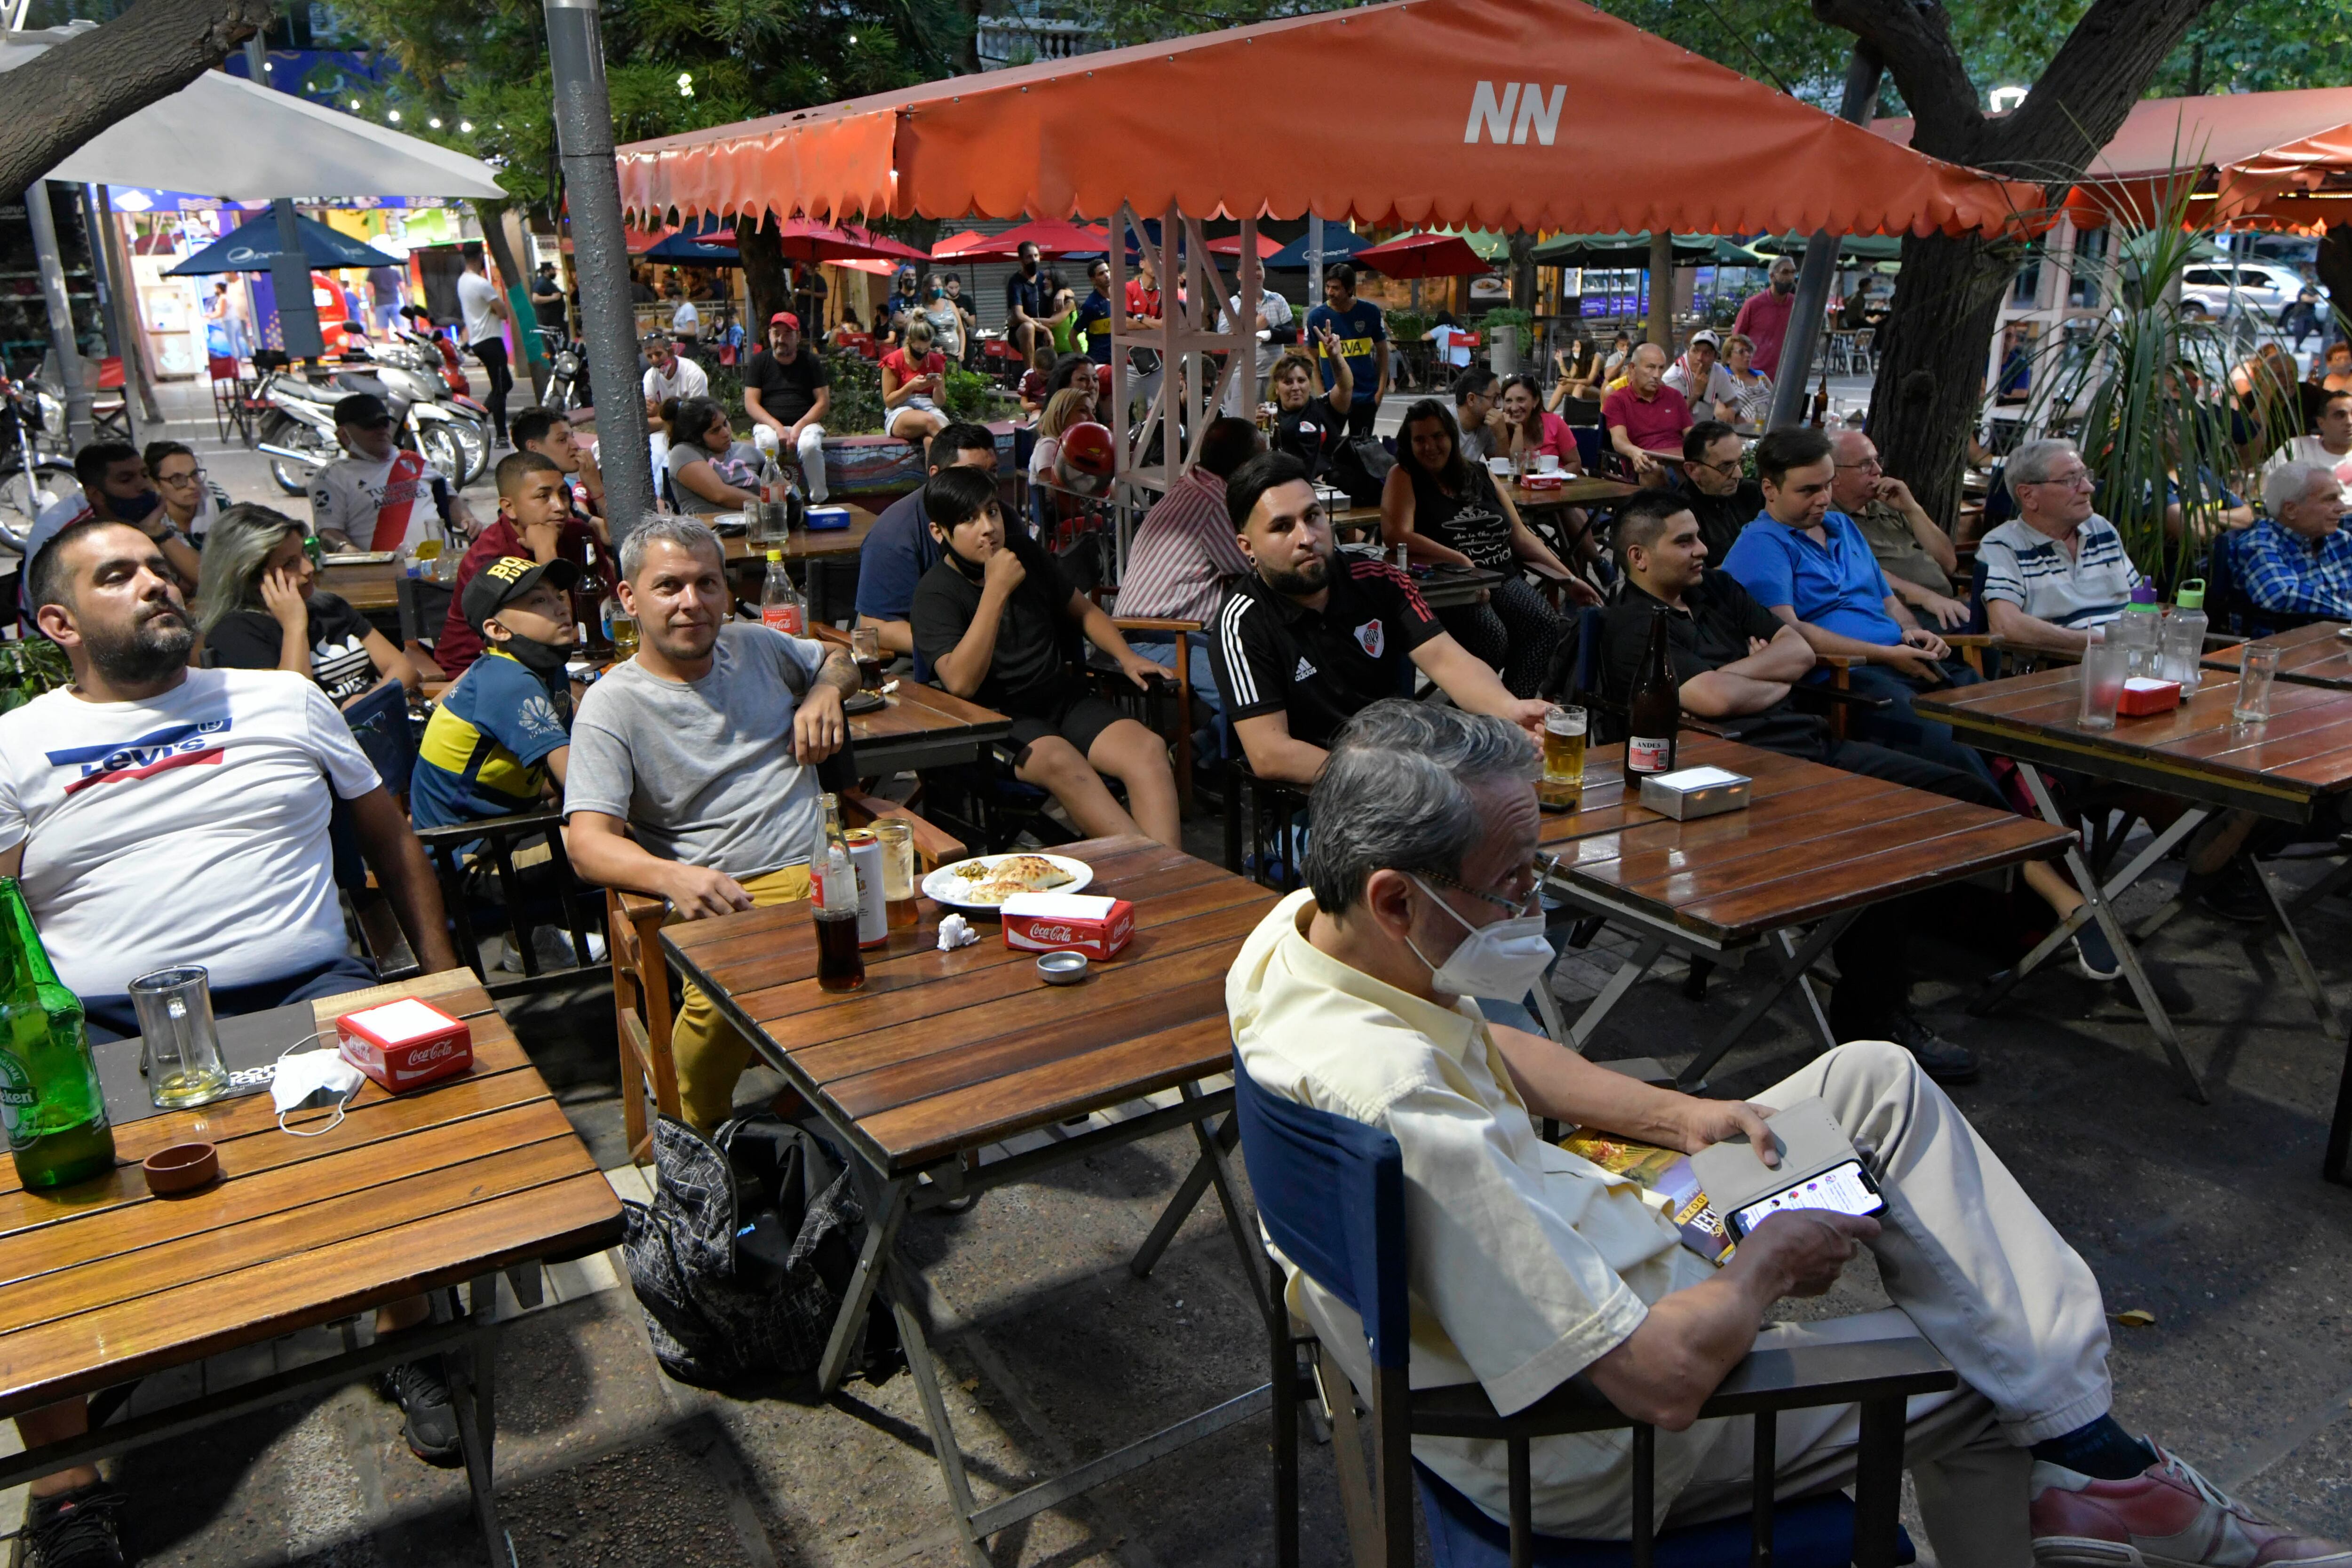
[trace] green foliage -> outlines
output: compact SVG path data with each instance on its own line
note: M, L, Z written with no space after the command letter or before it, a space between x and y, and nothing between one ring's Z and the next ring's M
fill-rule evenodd
M880 434L884 412L878 365L852 352L835 351L824 354L832 393L831 405L824 424L829 435Z
M65 687L70 680L70 667L63 650L45 637L31 637L0 643L0 712L7 712L48 691Z
M956 0L605 0L601 18L615 136L622 142L719 125L887 89L946 75L970 28ZM501 163L501 183L532 205L551 205L556 184L554 135L541 5L533 0L336 0L348 32L392 50L408 74L397 86L362 100L363 116L383 123L397 110L399 130Z
M1389 310L1384 312L1384 323L1391 341L1394 342L1418 342L1431 327L1431 318L1423 313L1405 310Z
M1499 307L1489 311L1482 318L1478 331L1489 331L1507 327L1516 328L1525 331L1531 330L1534 324L1534 315L1530 310L1517 307Z
M982 374L951 367L945 374L941 399L947 408L956 418L963 420L984 420L988 415L992 380Z

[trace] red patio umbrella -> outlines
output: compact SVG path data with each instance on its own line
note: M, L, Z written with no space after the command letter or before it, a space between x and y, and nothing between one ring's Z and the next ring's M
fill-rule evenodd
M780 233L784 257L803 262L836 262L845 260L885 258L919 261L929 259L928 253L855 224L831 225L801 216L782 223Z
M998 260L1013 258L1022 242L1035 242L1041 254L1048 257L1104 252L1108 248L1108 236L1106 228L1080 225L1059 219L1034 219L998 235L980 239L950 254L944 245L934 248L934 258L949 256L962 260Z
M972 252L984 250L993 244L995 237L984 236L974 230L965 230L935 243L931 252L933 258L938 260L964 259Z
M1234 235L1210 239L1205 247L1211 254L1237 257L1241 254L1240 236ZM1261 233L1257 237L1256 246L1261 262L1267 259L1284 248L1283 242L1273 239Z
M1411 234L1360 251L1352 259L1355 265L1370 268L1395 279L1417 279L1483 275L1492 270L1492 264L1481 257L1459 236L1428 233Z

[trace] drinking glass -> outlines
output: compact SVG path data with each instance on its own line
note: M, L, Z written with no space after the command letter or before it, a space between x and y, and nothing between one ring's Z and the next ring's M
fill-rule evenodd
M2263 722L2270 717L2273 683L2280 659L2280 650L2275 647L2248 647L2243 653L2238 689L2231 708L2231 719L2242 723Z
M862 689L870 690L879 689L884 661L878 627L856 626L850 633L852 656L860 674Z
M917 898L916 862L911 826L904 820L885 816L875 821L873 829L881 851L883 889L890 929L901 929L917 924L920 917Z
M2121 642L2100 640L2087 646L2082 663L2082 693L2077 724L2085 730L2109 730L2116 725L2117 707L2129 669L2132 649Z
M208 970L189 964L153 972L131 980L128 989L140 1026L151 1101L160 1109L179 1109L203 1104L219 1097L228 1087L227 1074L220 1054L210 997Z
M1549 708L1544 721L1544 778L1538 793L1543 804L1557 807L1572 807L1580 803L1588 731L1588 714L1580 707L1561 705Z

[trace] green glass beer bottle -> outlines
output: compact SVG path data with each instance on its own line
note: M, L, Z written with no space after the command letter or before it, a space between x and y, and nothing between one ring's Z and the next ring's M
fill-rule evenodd
M113 1168L115 1147L96 1066L86 1037L83 1008L78 997L61 983L50 963L16 879L0 877L0 1116L19 1178L28 1191L67 1186Z

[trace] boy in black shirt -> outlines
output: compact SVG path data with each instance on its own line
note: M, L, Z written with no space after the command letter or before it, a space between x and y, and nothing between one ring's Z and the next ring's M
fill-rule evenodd
M1071 588L1049 552L1004 526L992 476L972 468L948 468L932 476L923 489L923 508L942 555L917 586L910 615L915 647L945 689L1011 716L1017 778L1050 791L1087 837L1141 833L1171 847L1180 844L1180 819L1173 774L1162 739L1091 692L1066 665L1076 632L1103 650L1139 688L1172 672L1133 653L1101 608ZM1125 784L1129 806L1123 810L1098 775L1108 773Z

